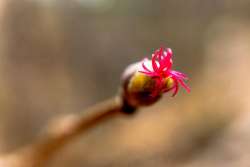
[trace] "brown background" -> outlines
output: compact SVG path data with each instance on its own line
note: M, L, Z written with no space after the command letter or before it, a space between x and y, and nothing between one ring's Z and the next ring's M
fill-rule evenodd
M181 90L176 98L171 98L167 95L157 104L151 107L143 109L137 114L130 118L118 118L100 126L87 134L78 138L64 149L48 166L72 167L88 166L92 167L111 166L150 166L211 167L250 166L250 134L249 129L250 113L250 92L249 88L250 80L249 74L250 70L250 0L211 0L207 1L197 0L137 0L22 0L0 0L0 153L7 153L33 141L48 121L62 114L79 112L85 108L114 95L118 90L121 73L127 65L150 55L153 50L161 46L167 46L172 48L174 52L174 68L188 74L192 91L188 94Z

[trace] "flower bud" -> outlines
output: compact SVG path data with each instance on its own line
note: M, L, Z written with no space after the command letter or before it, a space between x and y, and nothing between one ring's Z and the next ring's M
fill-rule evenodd
M122 78L123 86L123 94L124 102L128 105L135 108L142 106L145 106L150 105L154 103L159 100L162 94L161 92L156 90L156 84L157 84L155 79L137 71L140 69L141 62L130 65L127 69L126 69ZM166 86L171 86L173 82L168 80L166 80Z
M170 48L161 48L157 50L152 54L152 59L150 60L146 58L141 62L136 63L131 65L127 67L124 73L122 78L123 84L123 99L125 108L127 107L131 111L140 106L150 105L154 103L159 100L163 93L168 92L173 90L172 96L176 95L179 89L179 84L188 92L190 92L190 88L188 86L184 81L188 79L186 75L178 71L172 70L172 63L173 65L172 57L173 53Z

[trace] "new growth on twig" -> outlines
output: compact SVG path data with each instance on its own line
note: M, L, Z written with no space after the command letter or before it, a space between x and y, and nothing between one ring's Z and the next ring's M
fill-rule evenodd
M168 92L173 90L173 97L179 91L179 82L189 93L190 89L185 83L184 80L188 79L186 75L177 71L172 70L172 52L170 48L161 48L152 53L152 60L145 59L141 62L134 63L126 68L122 77L121 90L119 94L113 98L83 111L82 113L75 115L70 115L55 121L48 125L46 129L46 133L42 136L39 136L37 140L26 146L6 155L0 156L0 166L9 167L37 167L42 166L49 160L64 146L77 136L84 133L85 131L94 127L102 122L113 118L114 116L134 113L139 107L151 105L158 101L161 97L163 93Z

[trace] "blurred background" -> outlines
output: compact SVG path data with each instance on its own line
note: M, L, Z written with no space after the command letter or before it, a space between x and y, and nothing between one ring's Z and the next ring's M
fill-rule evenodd
M47 166L52 167L76 167L85 166L92 167L117 166L126 167L130 166L161 167L165 166L178 167L233 167L237 166L250 167L250 87L250 18L250 0L211 0L207 1L197 0L142 0L138 1L128 0L0 0L0 153L5 154L32 142L47 123L50 120L64 114L81 112L85 108L105 99L114 96L118 91L121 74L127 65L140 60L146 56L150 56L154 49L164 46L171 47L174 52L174 68L187 74L190 78L189 84L192 90L188 95L183 89L174 99L167 95L158 103L151 107L141 109L137 114L128 118L117 118L102 125L76 139L58 154Z

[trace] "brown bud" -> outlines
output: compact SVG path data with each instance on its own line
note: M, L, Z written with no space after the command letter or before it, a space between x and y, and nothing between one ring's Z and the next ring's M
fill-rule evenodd
M156 85L155 87L156 82L153 78L146 75L142 73L138 72L139 67L142 63L135 63L137 64L130 65L125 71L122 79L123 85L123 94L124 102L128 105L134 108L138 108L137 107L150 105L154 103L160 99L161 95L161 93L157 94L153 96L152 93L155 89Z

